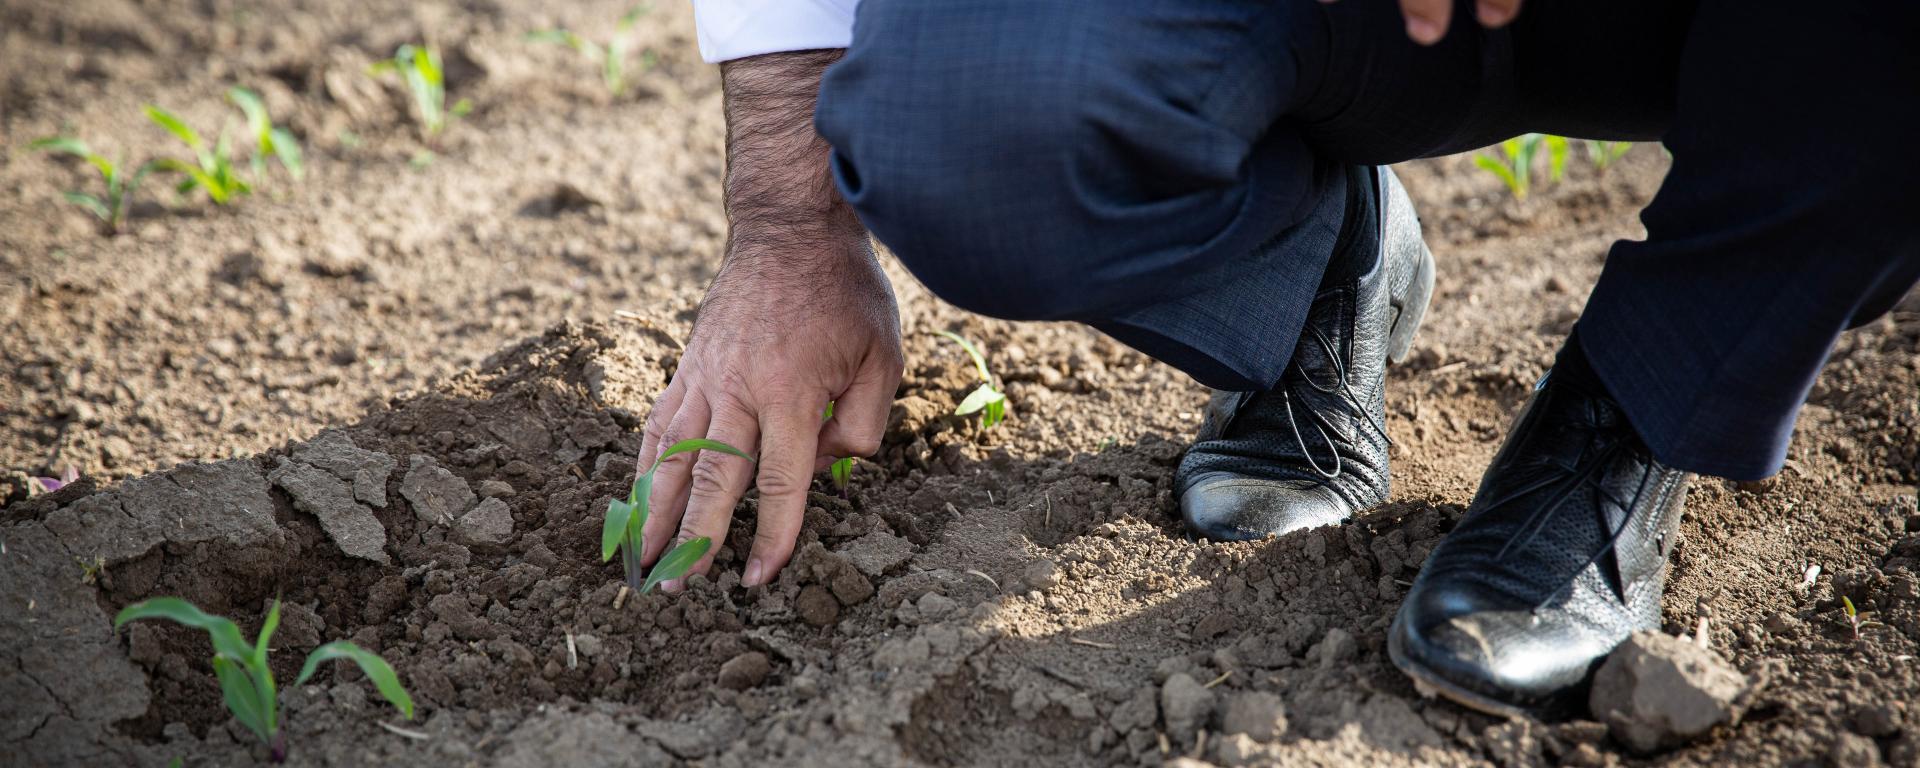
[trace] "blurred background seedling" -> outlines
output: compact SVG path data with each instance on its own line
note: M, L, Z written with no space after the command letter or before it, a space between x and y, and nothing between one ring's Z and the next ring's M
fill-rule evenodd
M259 183L265 178L267 161L269 157L279 162L293 180L298 181L304 179L304 161L298 141L287 129L274 125L264 101L253 91L240 87L234 87L228 90L228 97L244 114L255 143L250 162L254 183Z
M646 572L641 563L644 546L644 527L649 515L649 499L655 474L667 457L709 449L754 461L751 456L739 449L721 442L707 439L690 439L676 443L665 450L648 470L635 479L627 499L611 501L603 524L602 541L603 562L609 562L617 551L621 554L628 586L637 594L643 594L664 581L680 578L705 555L711 545L710 537L698 537L685 541L666 552L655 564L651 572Z
M274 600L255 642L247 644L237 625L229 619L208 614L179 597L158 597L127 606L115 616L115 629L135 620L162 619L208 632L214 651L212 664L227 709L245 726L269 746L272 762L282 762L287 757L287 746L281 728L275 682L268 662L269 642L280 620L280 600ZM355 663L385 699L410 720L414 710L413 700L383 658L346 641L334 641L315 648L307 657L294 685L299 686L311 677L323 661L343 660Z
M231 146L225 131L221 132L215 144L210 148L198 132L185 124L178 116L154 105L147 105L144 110L149 119L181 140L195 156L192 162L175 158L162 158L154 163L157 170L182 174L185 178L176 185L176 192L184 196L197 189L203 191L215 205L225 206L236 200L239 196L251 193L252 187L236 173L233 166Z
M569 30L562 28L535 31L526 35L529 41L565 45L599 68L603 85L611 96L618 98L625 95L629 87L627 64L631 50L631 32L638 19L650 11L650 6L640 5L630 10L616 22L613 33L604 45L589 40ZM642 71L653 65L652 51L645 51L641 58Z
M1596 170L1603 172L1615 161L1625 155L1632 146L1632 142L1620 141L1585 140L1584 144L1587 155Z
M147 174L156 169L156 164L150 162L142 164L130 172L122 162L110 160L94 151L80 139L68 137L47 137L29 143L29 149L69 155L77 157L94 167L101 177L105 186L103 193L98 195L75 191L64 191L62 197L93 215L100 221L103 233L110 235L117 234L123 225L137 187Z
M449 108L446 104L445 82L441 56L436 46L404 44L399 46L391 59L377 62L368 68L373 75L398 74L402 77L413 100L419 125L424 138L431 144L450 124L451 120L468 114L472 107L470 100L460 99Z
M1005 420L1008 400L1004 392L995 386L993 377L988 368L981 352L968 340L954 333L944 330L939 333L960 345L970 357L982 382L978 387L967 395L953 413L963 416L978 412L982 413L981 422L983 428L990 428Z
M1548 160L1548 181L1559 181L1563 176L1569 148L1568 140L1563 137L1535 133L1518 136L1502 142L1491 152L1484 150L1473 157L1475 165L1491 173L1501 180L1517 200L1526 200L1532 189L1535 162L1544 150Z

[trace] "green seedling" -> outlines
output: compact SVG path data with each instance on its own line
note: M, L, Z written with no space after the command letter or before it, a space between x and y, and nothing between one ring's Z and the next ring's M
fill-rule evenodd
M1516 199L1525 200L1531 192L1535 161L1543 148L1547 152L1549 169L1548 176L1550 181L1559 181L1563 175L1568 153L1568 141L1563 137L1540 134L1526 134L1503 141L1498 146L1498 154L1486 153L1477 154L1473 159L1477 166L1492 173L1504 183Z
M181 597L159 597L129 605L115 616L115 629L141 619L163 619L208 632L214 649L212 664L226 707L244 725L269 746L272 762L283 762L288 749L280 725L275 682L268 664L269 641L280 620L280 601L275 599L255 641L248 645L234 621L206 613ZM392 668L381 657L346 641L334 641L317 647L307 657L294 685L299 686L309 679L323 661L342 660L354 662L374 685L381 695L410 720L415 712L411 697L398 680Z
M180 195L190 194L196 189L203 190L214 204L223 206L252 191L252 187L235 172L232 161L231 146L224 130L211 149L197 132L172 113L153 105L146 105L145 112L150 120L180 139L195 156L192 162L175 158L164 158L154 162L158 170L183 174L184 178L175 188Z
M638 19L649 11L649 6L637 6L619 18L612 35L604 46L586 39L571 31L559 28L528 33L527 37L529 41L565 45L600 68L602 82L610 94L616 98L625 95L628 87L627 68L631 42L629 34ZM643 56L643 68L651 66L651 53Z
M637 477L625 502L615 498L610 504L603 525L602 542L603 562L610 561L616 552L621 552L628 586L636 593L643 594L664 581L680 578L705 555L711 546L709 537L699 537L683 542L664 554L644 578L641 558L644 547L643 530L649 515L649 499L655 474L666 458L683 453L712 450L744 458L751 462L753 458L742 450L717 441L705 439L688 439L667 448L647 472Z
M228 97L244 114L255 143L251 159L252 177L256 183L265 177L267 158L271 157L278 161L295 181L304 179L303 156L297 140L284 128L275 126L263 101L255 92L241 87L234 87L228 90Z
M983 428L990 428L1005 420L1007 407L1007 398L1004 392L997 388L981 353L971 342L956 334L946 331L938 332L959 344L971 358L982 381L981 385L966 396L955 410L955 415L967 415L981 411Z
M1851 630L1853 638L1856 643L1861 639L1863 629L1875 626L1882 626L1880 622L1869 619L1870 613L1859 611L1847 596L1842 596L1842 611L1845 619Z
M845 498L848 494L853 466L853 461L851 457L837 459L829 468L832 481L842 497Z
M1604 172L1612 163L1622 157L1632 146L1632 142L1620 141L1585 140L1584 144L1588 157L1596 170Z
M443 68L437 47L407 45L400 45L391 59L375 63L369 67L369 73L376 75L397 73L402 76L413 98L422 131L430 142L447 128L452 118L462 117L471 111L472 106L470 100L462 99L447 108Z
M101 176L105 184L104 194L98 196L75 191L63 192L64 199L86 210L100 220L104 232L109 235L118 233L124 222L134 194L141 180L157 166L153 163L143 164L128 174L123 164L110 160L92 151L88 145L76 138L64 137L47 137L29 143L29 149L73 155L92 165Z
M843 457L832 463L829 469L831 479L842 498L847 498L853 464L853 457ZM831 420L834 414L835 401L828 401L823 418L823 422Z

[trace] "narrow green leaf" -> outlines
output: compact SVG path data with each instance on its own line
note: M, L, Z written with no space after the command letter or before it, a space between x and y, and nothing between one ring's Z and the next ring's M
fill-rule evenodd
M268 648L271 636L277 628L281 615L281 602L277 597L271 605L268 613L264 620L253 649L251 659L254 666L264 668L267 664Z
M116 614L114 625L116 629L131 621L146 619L163 619L208 632L216 653L230 656L237 660L248 659L251 649L232 620L206 613L186 600L176 597L159 597L129 605Z
M1562 179L1568 155L1568 141L1564 137L1556 136L1545 136L1545 142L1549 155L1549 179L1556 182Z
M227 94L230 100L238 106L244 114L251 134L255 139L258 151L263 154L270 152L272 147L272 122L265 104L256 93L246 88L236 86L229 89Z
M31 142L27 147L34 150L70 154L84 158L95 156L89 146L79 139L70 137L45 137Z
M666 458L682 453L703 450L711 450L736 456L746 459L751 462L754 458L742 450L718 441L701 438L682 440L667 448L657 460L647 474L651 475Z
M822 419L823 422L830 420L833 418L835 407L835 401L830 400L826 405Z
M268 722L257 698L258 690L244 669L243 662L222 655L214 657L212 664L223 695L223 701L230 712L245 726L264 742L270 741L274 727Z
M835 461L830 467L831 478L837 488L844 490L850 483L853 462L852 458L842 458Z
M660 582L682 577L703 557L711 546L711 540L707 537L699 537L684 542L673 548L656 563L639 592L643 594L651 590Z
M91 195L71 191L63 192L63 197L70 202L78 205L102 220L111 223L113 216L112 210L99 199Z
M318 647L308 657L294 685L303 684L315 671L319 663L332 660L346 660L354 662L374 684L383 697L401 711L406 718L412 720L414 713L414 704L409 694L399 681L391 666L377 654L367 651L348 641L334 641Z
M602 554L603 562L609 562L625 538L629 522L633 512L633 505L616 499L611 501L603 523L602 540Z
M992 379L982 354L970 341L954 333L943 330L938 333L958 343L972 359L982 381L991 383Z
M272 148L277 159L288 171L294 180L298 181L304 179L304 165L302 151L296 138L284 128L273 128L271 132Z
M204 143L199 134L189 127L175 115L156 106L150 104L145 106L145 112L149 119L170 132L196 151L200 150Z
M650 513L649 499L654 478L653 473L649 472L636 478L635 482L631 491L630 502L634 508L633 518L628 527L632 533L634 542L639 542L640 533L644 528Z
M1004 400L1004 394L995 389L991 384L982 384L966 396L956 409L954 414L963 416L979 411L991 403Z

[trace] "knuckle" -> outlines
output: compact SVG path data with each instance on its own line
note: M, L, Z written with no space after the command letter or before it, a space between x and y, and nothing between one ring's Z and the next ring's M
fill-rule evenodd
M690 487L692 494L702 497L720 496L726 492L728 484L725 470L718 462L708 459L703 459L695 464L690 475Z
M855 435L847 437L845 448L848 455L856 457L867 457L878 453L882 445L882 439L877 435Z
M809 486L810 477L804 477L789 466L762 465L755 482L762 495L781 496L803 491Z

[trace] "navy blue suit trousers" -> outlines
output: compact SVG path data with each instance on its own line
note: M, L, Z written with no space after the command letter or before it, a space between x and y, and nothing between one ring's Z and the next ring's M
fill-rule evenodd
M1920 277L1920 205L1911 140L1920 125L1920 5L1907 0L1831 4L1716 0L1533 0L1506 29L1480 29L1464 1L1445 40L1426 48L1408 41L1396 2L1372 0L863 0L848 55L825 76L816 117L842 191L872 232L931 290L960 307L1003 318L1084 321L1218 389L1270 388L1285 369L1346 214L1346 168L1465 151L1523 133L1666 142L1674 166L1644 215L1648 239L1617 242L1578 326L1589 359L1659 459L1677 468L1747 480L1778 471L1797 411L1839 333L1887 311Z

